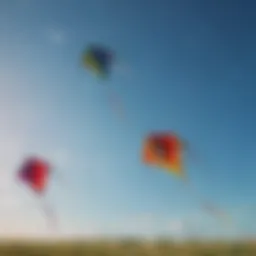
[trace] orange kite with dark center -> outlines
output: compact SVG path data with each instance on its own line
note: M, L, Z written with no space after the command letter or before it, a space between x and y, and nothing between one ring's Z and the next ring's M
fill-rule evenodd
M162 133L153 133L146 138L144 142L142 157L144 163L161 167L165 169L178 175L183 175L182 152L182 143L180 139L176 134L169 132L164 132Z

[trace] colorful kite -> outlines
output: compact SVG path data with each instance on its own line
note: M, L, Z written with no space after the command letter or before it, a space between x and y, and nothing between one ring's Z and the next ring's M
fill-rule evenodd
M35 194L41 198L45 195L47 188L47 187L51 173L52 172L50 164L43 160L39 158L35 157L31 157L27 159L26 159L22 166L21 167L18 171L18 180L22 182L28 186ZM45 204L44 209L45 213L52 222L54 221L52 224L55 224L55 215L54 217L53 212L50 208L50 207Z
M144 142L143 153L142 157L145 164L151 165L158 166L167 170L170 172L174 173L179 176L184 176L183 163L183 158L182 160L183 152L183 142L176 134L168 132L163 133L154 133L148 136Z
M184 178L188 176L184 173L184 159L183 161L184 150L188 148L188 144L176 134L172 132L160 132L156 133L153 133L146 137L143 147L142 152L142 160L145 164L162 168L166 169L167 171L175 174L180 177ZM219 218L223 220L228 220L226 214L211 204L206 203L203 199L202 208L212 215ZM198 196L189 182L190 192L197 196Z
M113 52L112 52L106 48L98 45L90 45L85 51L82 57L82 61L85 68L96 74L97 76L104 77L104 78L109 76L114 57L114 56Z
M105 47L98 45L94 44L90 46L84 51L84 52L82 56L82 63L84 68L90 71L100 78L108 78L110 75L113 64L115 60L115 55L112 51ZM117 95L109 85L107 88L109 91L109 99L110 103L114 109L115 112L122 118L124 117L124 113L122 104Z

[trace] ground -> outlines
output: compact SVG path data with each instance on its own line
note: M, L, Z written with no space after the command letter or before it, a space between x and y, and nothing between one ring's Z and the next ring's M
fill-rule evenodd
M198 243L185 243L161 242L155 243L130 241L120 242L98 242L81 242L49 243L6 243L2 243L0 247L0 256L13 256L17 255L22 256L55 256L59 255L64 256L78 256L82 255L93 256L168 256L213 256L228 256L232 255L237 256L256 256L256 243L251 242L243 243L210 243L206 244Z

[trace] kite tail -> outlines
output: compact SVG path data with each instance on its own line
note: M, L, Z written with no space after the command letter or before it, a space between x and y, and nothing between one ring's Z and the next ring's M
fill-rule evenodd
M45 198L42 198L43 210L46 217L48 221L49 226L51 230L56 230L58 225L57 226L58 221L57 223L57 217L54 210L53 209L47 202L46 204Z
M184 181L189 189L191 193L199 199L201 203L201 208L209 214L220 219L226 223L230 223L231 219L229 215L224 212L223 210L219 209L216 205L209 201L204 199L202 195L198 193L198 192L188 179L187 177L184 177ZM200 162L202 165L202 161L200 156L199 158L197 153L196 155L191 149L186 142L186 148L185 148L190 157L194 159L198 163Z
M202 197L191 183L190 181L186 179L185 181L187 186L187 188L189 188L190 193L194 194L194 196L198 198L201 203L201 208L206 212L212 216L217 218L226 224L230 224L231 220L231 217L224 211L211 202L210 202Z
M114 91L115 90L109 88L109 100L113 110L114 110L119 117L120 119L124 120L125 116L124 109L123 105L120 99Z

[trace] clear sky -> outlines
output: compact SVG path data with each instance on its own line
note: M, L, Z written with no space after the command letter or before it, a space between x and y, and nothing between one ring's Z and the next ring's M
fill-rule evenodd
M180 0L174 1L126 0L58 0L1 0L0 5L0 97L1 101L0 116L0 157L3 179L1 232L4 236L22 234L48 234L41 212L31 205L37 203L26 190L15 185L12 176L24 156L30 154L39 154L51 160L67 181L67 186L62 186L57 179L50 184L48 199L59 213L62 228L57 235L140 234L148 236L166 234L176 237L192 236L226 238L256 235L255 215L256 211L255 165L256 95L255 83L256 53L255 10L256 4L252 1L218 0L214 1ZM188 140L198 159L191 157L185 163L192 182L200 193L220 206L233 216L235 227L228 230L200 209L200 203L179 180L156 169L145 166L139 161L143 136L154 130L175 130ZM116 52L120 62L120 69L114 69L109 80L101 82L80 66L81 53L90 42L98 42L111 48ZM122 100L128 117L122 122L108 104L107 87L113 88Z

